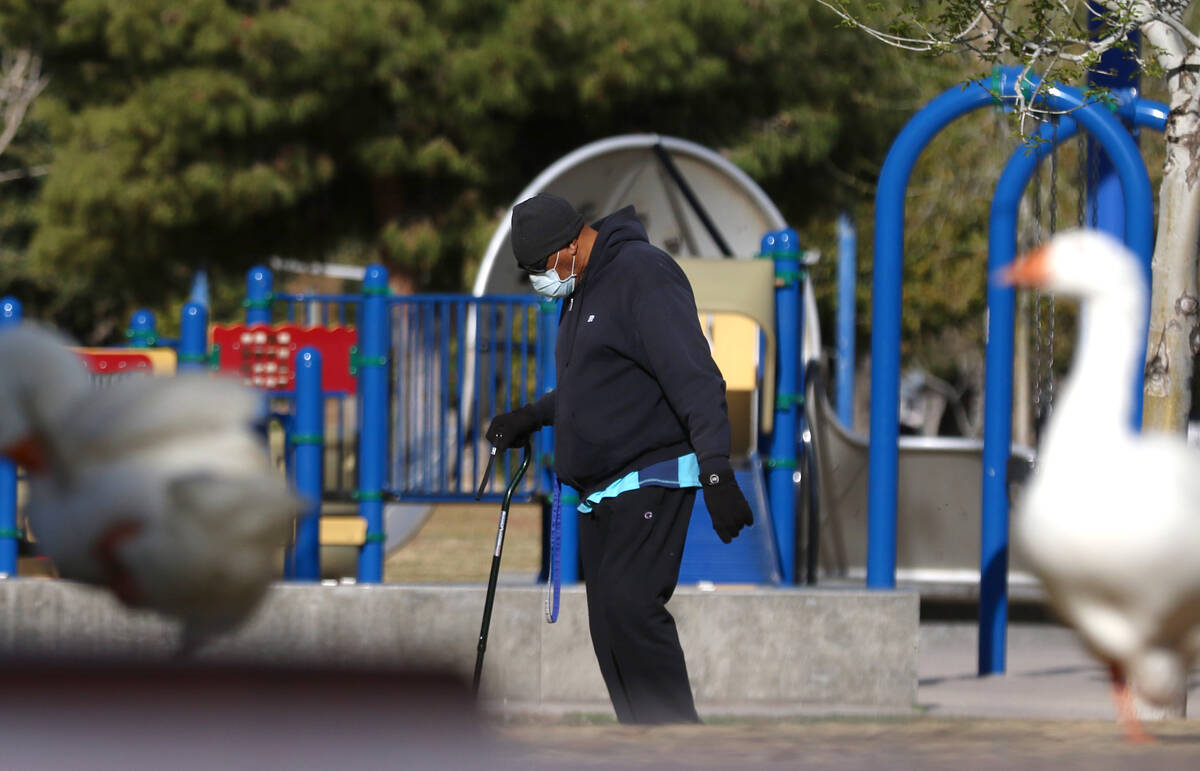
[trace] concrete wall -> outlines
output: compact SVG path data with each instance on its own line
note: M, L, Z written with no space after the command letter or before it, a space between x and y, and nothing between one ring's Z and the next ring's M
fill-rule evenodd
M907 711L915 704L917 680L918 600L916 593L847 590L751 589L708 592L682 587L668 606L678 622L696 701L702 714L796 714L842 710ZM332 586L281 584L274 586L253 619L236 633L213 641L198 653L198 659L219 662L449 670L469 679L474 666L484 595L482 585L414 585ZM583 587L564 588L558 624L544 622L542 587L500 587L496 601L485 660L482 693L491 708L515 711L611 711L590 643ZM10 579L0 582L0 656L168 658L174 653L178 636L176 626L153 615L127 611L104 592L60 581Z

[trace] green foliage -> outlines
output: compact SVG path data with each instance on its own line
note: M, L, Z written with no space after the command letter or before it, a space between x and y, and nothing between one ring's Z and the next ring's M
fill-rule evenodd
M466 286L499 215L524 185L557 157L593 139L645 130L681 136L721 150L759 182L809 241L832 254L832 218L844 207L868 223L873 185L887 147L904 121L930 96L962 78L961 62L920 60L864 41L817 5L783 0L602 0L584 4L561 0L137 0L0 0L0 44L29 45L42 53L53 80L1 165L51 163L48 176L0 186L0 289L20 287L48 314L86 340L113 339L131 309L144 305L165 311L178 305L196 268L207 266L223 313L248 267L275 254L307 260L381 261L422 288L456 290ZM961 259L978 261L978 219L917 239L918 278L934 285L911 294L920 323L954 323L978 313L978 299L953 299ZM942 179L927 182L930 200L953 200Z

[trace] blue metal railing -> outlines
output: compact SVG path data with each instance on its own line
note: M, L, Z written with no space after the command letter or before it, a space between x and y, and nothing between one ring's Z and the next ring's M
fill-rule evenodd
M389 493L400 500L466 500L472 498L486 464L490 446L484 436L490 417L536 400L546 388L544 335L539 334L540 300L528 295L478 297L432 294L389 298L394 350L404 352L392 360L395 401L391 431ZM527 474L514 497L525 500L548 490L544 474ZM513 459L503 455L495 465L488 489L502 492L513 470ZM492 492L487 499L499 500L500 492Z
M356 499L367 528L357 570L360 583L382 580L385 501L470 500L477 487L491 447L484 436L492 416L534 401L554 387L554 352L560 304L529 295L479 297L455 294L389 296L386 270L375 264L367 269L361 294L275 294L271 271L259 266L248 271L244 321L249 325L286 322L302 326L352 326L357 332L357 349L351 357L357 380L356 394L323 391L320 373L332 365L313 348L297 352L295 390L263 391L262 418L276 421L284 430L284 460L289 474L309 503L286 563L288 577L311 580L319 576L316 502L322 499ZM196 302L184 307L177 347L180 370L201 368L212 362L207 341L207 308ZM549 428L538 434L536 447L541 473L526 475L515 497L526 502L553 493L553 435ZM780 445L773 471L773 507L792 503L791 481L795 447ZM783 295L794 300L799 277L794 231L788 231L787 247L777 256ZM567 515L562 524L562 580L578 580L575 517ZM780 440L784 444L795 431L787 428L801 387L784 384L777 410ZM787 351L803 332L791 316L798 304L792 301L779 325L790 333L782 336L783 371L795 371L796 357ZM131 339L143 347L158 341L153 314L138 312L131 324ZM514 459L503 453L493 469L488 500L498 500L513 471ZM781 540L794 543L794 517L787 516ZM563 489L564 511L574 507L574 491ZM784 569L794 576L795 555L788 553Z

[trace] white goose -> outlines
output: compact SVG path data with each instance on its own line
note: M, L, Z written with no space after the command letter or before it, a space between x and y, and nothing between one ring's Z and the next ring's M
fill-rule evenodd
M1110 665L1119 717L1131 739L1149 739L1137 719L1128 682L1141 700L1177 712L1184 707L1187 674L1200 649L1200 455L1177 436L1138 434L1131 429L1132 383L1144 365L1139 356L1148 292L1136 257L1116 240L1095 231L1072 231L1058 235L1047 244L1022 258L1000 277L1006 283L1040 287L1081 299L1080 335L1070 377L1055 404L1039 453L1037 468L1018 507L1013 539L1042 581L1053 605L1095 654Z
M152 609L182 620L184 650L241 622L256 606L272 577L274 556L301 504L282 478L270 470L265 450L250 428L257 406L256 395L234 382L198 375L165 378L137 377L95 389L64 337L27 323L0 333L0 451L25 466L31 475L27 515L41 551L51 558L63 577L109 587L126 606Z

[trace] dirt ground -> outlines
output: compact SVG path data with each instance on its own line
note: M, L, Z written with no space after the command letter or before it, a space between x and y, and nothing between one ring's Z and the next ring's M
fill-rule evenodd
M779 721L749 720L692 726L628 727L580 719L495 721L490 726L517 762L532 768L833 769L852 771L871 769L1123 769L1200 769L1200 724L1182 721L1154 724L1151 730L1159 741L1145 746L1128 743L1114 722L956 719L917 717L907 718L831 718Z
M439 505L413 540L387 557L384 568L384 582L469 582L484 583L488 580L500 509L500 504L471 504ZM511 506L507 527L501 564L501 575L533 579L539 571L541 552L541 513L539 504L520 504Z

